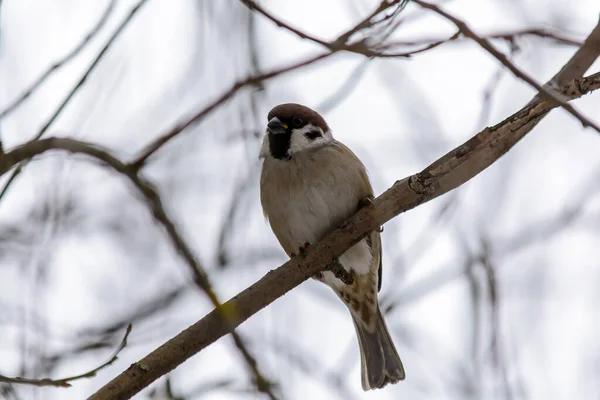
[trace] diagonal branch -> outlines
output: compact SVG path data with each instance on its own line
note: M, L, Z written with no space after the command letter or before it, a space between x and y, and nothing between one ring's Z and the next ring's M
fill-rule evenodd
M324 53L273 71L249 77L235 83L215 100L201 110L186 118L168 131L162 134L155 140L147 146L135 160L130 163L131 167L136 171L143 167L149 158L165 144L183 131L191 126L200 122L213 111L233 97L237 92L243 88L261 83L273 78L313 63L328 57L342 50L347 50L350 48L346 44L350 37L359 31L370 27L376 22L372 22L373 18L394 5L401 7L405 4L406 0L397 0L389 1L384 0L375 10L353 27L341 35L334 41L327 46L331 52ZM351 46L354 50L364 47L363 43L358 43ZM250 1L247 5L253 2Z
M453 23L460 31L465 36L472 39L474 41L502 64L518 78L524 81L537 90L539 94L560 104L560 106L580 121L584 127L590 127L600 133L600 127L576 110L562 98L558 96L556 91L549 87L540 84L510 61L503 53L498 50L486 39L479 36L463 21L446 12L436 5L420 0L411 0L415 3L438 14Z
M289 31L302 39L311 41L326 48L333 52L342 50L367 56L368 57L382 56L391 57L409 57L405 54L389 55L380 53L358 43L350 44L346 44L350 36L342 36L335 41L329 42L318 38L313 35L304 32L283 21L262 7L253 0L240 0L243 4L251 10L254 10L280 27ZM361 30L371 26L364 21L367 21L372 24L371 20L377 15L397 4L398 8L394 11L393 15L397 15L404 7L408 1L395 0L390 2L383 2L366 20L361 21Z
M333 259L337 258L371 231L403 212L416 207L456 188L469 180L495 162L536 126L539 121L558 105L555 101L541 100L524 108L493 127L485 129L463 144L433 163L423 171L397 182L389 189L373 201L373 207L366 207L362 209L338 229L328 235L318 244L309 248L305 257L296 257L270 272L257 282L222 305L236 315L236 320L231 324L223 323L218 310L213 311L130 367L90 397L89 400L128 399L148 385L238 326L253 315L324 268ZM573 81L560 92L563 96L573 99L600 88L600 72L587 78Z
M36 138L40 138L49 128L62 112L70 101L83 85L87 79L99 64L102 59L115 41L121 34L129 24L133 18L149 0L140 0L131 10L106 43L91 64L59 106L37 134Z
M108 51L115 41L129 24L135 15L140 11L142 7L149 0L140 0L138 4L132 8L129 14L122 22L105 44L92 63L80 78L79 80L59 105L52 115L36 135L35 139L41 138L59 116L80 89L91 74L99 64L101 60ZM26 165L25 164L15 169L0 193L0 200L5 196L10 187Z
M596 26L589 35L581 46L571 58L563 67L548 83L548 85L554 88L559 88L567 84L570 80L583 77L586 72L598 57L600 53L600 19Z
M48 378L38 379L32 379L17 377L15 378L7 377L0 375L0 382L16 384L26 384L36 386L70 387L72 381L94 377L101 370L114 363L118 358L119 353L126 347L128 338L132 328L132 324L128 324L125 334L119 345L109 360L108 360L99 366L87 372L78 375L60 379L52 379Z
M162 225L174 247L187 264L191 272L194 283L206 294L211 302L216 308L226 324L232 319L229 311L222 307L221 303L213 289L208 276L179 232L175 224L166 212L161 199L153 184L139 175L136 171L113 155L110 151L94 145L73 139L52 137L45 139L35 139L8 152L0 157L0 176L15 166L29 161L36 156L52 150L61 150L76 154L83 154L103 163L127 178L143 196L156 221ZM246 348L240 336L234 332L232 336L235 344L252 373L259 391L268 394L271 399L277 398L272 392L268 381L259 370L256 360Z
M63 66L73 59L87 46L105 24L115 6L116 0L111 0L105 11L96 24L74 49L61 59L53 64L41 75L16 99L0 113L0 120L10 114L15 110L26 100L51 76Z
M138 170L142 168L150 157L164 145L176 136L189 127L199 123L213 111L228 101L240 90L245 87L254 85L297 69L311 64L328 57L334 53L323 53L278 69L262 74L250 77L235 83L215 100L201 110L186 118L168 131L162 134L145 148L142 152L130 165L133 170Z

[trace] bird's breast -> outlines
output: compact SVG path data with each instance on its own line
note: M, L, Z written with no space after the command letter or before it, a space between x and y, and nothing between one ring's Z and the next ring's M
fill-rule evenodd
M307 242L314 244L330 231L338 227L357 210L358 198L354 185L357 180L353 177L358 171L342 166L321 164L321 168L316 168L319 163L293 159L287 162L276 160L269 160L280 164L273 168L265 167L271 170L263 170L263 181L268 180L270 184L261 186L261 195L264 208L274 232L281 242L295 249ZM277 187L277 192L266 193L268 187Z

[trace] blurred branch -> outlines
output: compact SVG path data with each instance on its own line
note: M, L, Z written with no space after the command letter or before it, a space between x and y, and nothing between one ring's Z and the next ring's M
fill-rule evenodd
M557 32L553 32L543 28L530 28L512 31L492 33L479 36L483 39L490 40L503 40L513 43L519 38L526 36L532 36L551 40L558 44L578 47L582 45L582 41L571 38ZM388 43L381 47L387 49L399 46L409 47L430 45L436 43L441 43L460 42L469 38L459 32L447 38L424 38L407 41L396 41Z
M114 8L116 0L111 0L109 4L97 23L92 29L73 50L61 59L53 64L32 83L23 93L3 110L0 114L0 120L13 112L43 84L47 80L62 67L76 57L91 41L105 24Z
M333 93L329 95L326 99L322 100L316 108L324 115L328 113L344 101L356 88L360 82L372 58L364 59L360 64L358 64L355 68L348 76L340 87Z
M243 203L245 196L252 187L252 183L258 178L260 164L257 160L251 167L246 176L240 178L236 184L230 197L231 201L219 232L217 246L217 254L218 266L223 269L230 263L231 259L228 249L228 240L230 235L233 231L235 220Z
M141 169L146 163L149 158L165 144L186 129L200 122L213 111L233 97L239 90L245 87L257 85L258 83L311 64L328 57L334 53L322 53L291 65L263 74L250 77L235 83L219 97L201 110L186 118L177 124L167 132L163 133L154 141L148 145L136 159L129 164L130 168L135 171Z
M109 151L88 143L67 138L50 138L46 139L35 139L22 145L7 153L3 154L0 160L0 175L21 162L26 162L38 155L50 150L63 150L75 154L84 154L109 166L117 172L127 177L130 181L143 196L156 221L162 225L174 247L186 262L192 274L194 282L207 296L223 318L223 322L227 324L231 318L227 309L223 308L209 280L208 276L179 232L163 206L160 196L152 183L139 176L138 172L112 155ZM259 371L256 361L245 347L241 338L236 332L231 332L235 345L240 351L246 363L253 373L257 385L260 391L270 393L269 383ZM276 398L271 393L270 398Z
M129 334L131 333L132 325L130 324L127 328L124 336L121 342L111 358L101 365L85 373L78 375L61 379L56 379L56 380L47 378L39 379L30 379L18 377L12 378L0 375L0 382L16 384L25 384L37 386L44 386L67 387L71 386L70 382L81 379L94 377L98 371L114 363L118 358L118 354L126 347Z
M140 11L143 5L147 3L148 0L141 0L136 6L132 8L129 14L122 22L98 54L95 59L61 103L49 119L43 126L40 131L36 134L35 139L41 138L45 132L49 129L52 124L59 116L71 100L83 85L88 78L112 45L118 37L128 25L136 14ZM0 202L7 192L9 188L15 180L22 169L26 167L26 163L15 170L0 193Z
M187 285L181 285L164 292L156 294L156 298L147 299L135 308L120 316L117 319L104 324L102 328L91 328L84 331L80 332L79 336L102 336L111 335L125 326L129 323L133 323L140 324L144 321L149 319L158 313L166 310L178 301L185 293L187 289L191 287Z
M320 45L328 49L332 52L342 51L346 51L363 55L368 57L379 56L385 56L385 55L371 49L360 41L349 45L347 42L351 35L345 36L340 36L337 40L330 42L323 40L302 31L281 20L252 0L240 0L248 9L256 11L280 27L289 31L302 39L308 40ZM389 16L378 22L383 22L397 16L408 2L408 0L395 0L391 1L382 1L380 5L365 19L361 23L359 29L363 30L376 24L377 22L372 22L372 19L393 6L397 6L396 10ZM404 55L393 55L396 57L408 57ZM353 34L359 30L355 30Z
M141 10L144 5L148 3L148 0L141 0L132 8L127 16L121 23L109 39L88 68L68 94L50 118L37 134L35 139L39 139L49 128L65 108L70 101L82 86L91 74L99 64L99 63L115 41L130 23L135 15Z
M287 360L291 366L299 370L307 376L316 381L321 381L332 389L332 392L338 394L339 398L346 400L352 400L355 398L347 386L345 376L328 371L326 367L320 364L319 360L311 354L310 349L299 348L298 343L292 342L283 337L272 337L268 344L278 356ZM346 363L343 367L347 367Z
M497 375L501 377L504 391L504 398L507 400L512 400L514 397L508 377L508 368L505 357L502 351L501 335L502 329L501 327L499 290L500 291L496 268L491 258L493 258L488 240L485 236L481 235L482 240L481 247L480 263L484 272L487 298L489 302L490 314L490 343L489 343L492 360L492 364L498 373Z
M129 164L134 171L141 169L145 164L148 158L161 148L165 144L186 129L195 124L199 123L214 110L229 100L241 89L248 86L254 86L261 82L268 80L286 73L311 64L328 57L342 50L347 50L346 44L349 38L360 30L368 28L374 25L373 18L394 5L399 3L403 6L406 0L395 0L390 2L384 1L379 5L379 7L356 25L347 31L330 44L330 52L324 53L290 65L274 70L270 72L248 77L235 83L227 90L211 103L199 111L181 121L168 131L158 136L159 137L146 147L136 159ZM356 50L365 46L361 42L351 46Z
M463 35L473 40L509 70L518 78L524 81L537 90L539 94L560 104L560 106L580 121L584 127L590 127L600 133L600 127L577 111L569 104L567 104L565 99L558 95L557 91L550 87L550 85L541 85L514 64L502 53L498 50L486 39L477 35L465 22L444 11L436 5L420 0L411 0L415 3L438 14L453 23ZM600 45L593 48L591 45L585 55L589 58L593 56L596 60L600 51ZM599 29L595 29L588 38L594 38L592 43L596 43L595 36L600 34ZM586 71L579 71L582 75ZM574 78L566 79L569 81Z
M421 172L396 182L392 187L373 201L373 205L362 209L340 227L308 250L306 255L295 257L262 278L223 305L235 317L234 321L223 321L219 309L213 311L130 367L90 397L91 400L114 399L126 399L130 398L159 377L167 373L221 337L229 333L247 319L319 271L370 232L403 212L416 207L456 188L469 180L494 163L537 125L549 111L557 107L557 102L550 100L541 100L528 106L491 128L487 128L436 161ZM573 81L560 92L563 96L573 99L600 88L600 72L586 78Z

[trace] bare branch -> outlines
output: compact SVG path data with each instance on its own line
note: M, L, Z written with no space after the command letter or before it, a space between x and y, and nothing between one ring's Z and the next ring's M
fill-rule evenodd
M548 85L552 87L561 87L567 84L569 81L583 77L586 72L598 57L600 53L600 20L582 45L571 58L567 64L548 82Z
M328 57L334 53L322 53L291 65L266 73L247 78L234 84L214 101L201 110L186 118L168 131L162 134L143 151L130 165L133 170L138 170L144 166L148 158L161 148L165 144L186 129L200 122L213 111L233 97L242 88L260 83L275 77L308 65Z
M323 59L332 55L341 50L349 50L350 46L355 51L365 48L362 42L347 46L346 45L349 38L360 30L368 28L374 25L373 18L394 5L401 7L405 4L405 0L395 0L390 2L384 1L370 14L356 25L341 35L334 41L327 46L332 50L330 52L318 55L282 68L266 73L249 77L235 83L227 90L215 100L203 109L186 118L170 130L162 134L143 151L130 165L135 170L142 168L148 159L165 144L187 128L202 121L210 113L233 97L242 88L258 84L270 79Z
M382 54L358 43L350 44L346 43L350 36L341 41L341 37L334 41L330 42L320 39L310 34L304 32L296 28L276 17L252 0L239 0L248 8L256 11L280 27L286 29L302 39L309 40L326 48L333 52L342 51L346 51L364 55L368 57L378 56L397 57L407 57L407 54L387 55ZM383 1L380 5L370 17L369 21L377 15L394 6L399 5L394 14L397 15L407 2L396 0L389 2ZM368 26L364 26L359 29L364 29Z
M539 121L551 110L558 106L555 101L542 100L524 108L495 126L484 130L435 162L421 172L396 182L392 187L373 201L374 207L364 207L338 229L328 235L318 244L309 248L304 257L296 257L271 272L223 305L236 319L225 324L218 309L213 311L130 367L90 397L89 400L120 399L129 399L145 387L221 337L229 333L247 319L322 269L369 233L401 213L435 198L463 184L495 162L536 126ZM562 95L575 99L600 87L600 73L581 80L573 81L562 90Z
M53 114L36 135L35 139L41 138L59 116L71 100L83 85L88 78L112 45L121 33L128 25L133 18L141 9L143 5L147 3L148 0L141 0L136 6L132 8L129 14L122 22L98 54L86 71L57 108ZM22 169L26 167L26 163L15 170L4 186L0 194L0 201L4 197Z
M114 8L116 0L111 0L109 4L97 23L92 29L74 49L61 59L56 62L36 79L24 92L0 113L0 120L13 112L26 100L46 81L63 66L75 58L91 41L105 24Z
M111 358L99 366L89 371L82 374L60 379L52 379L48 378L38 379L30 379L18 377L13 378L0 375L0 382L16 384L24 384L38 386L71 387L70 382L86 378L90 378L96 376L96 373L106 367L114 363L118 359L118 355L126 346L128 337L132 329L132 325L129 323L124 336Z
M584 127L590 127L600 133L600 127L577 111L569 104L557 95L556 91L548 87L541 85L514 64L502 53L498 50L487 40L479 36L463 21L446 12L436 5L420 0L412 0L413 2L442 16L455 24L462 34L470 38L481 46L485 50L514 74L518 78L529 84L544 96L559 103L560 106L580 121ZM597 58L600 47L599 45L595 52L596 54L594 58Z
M484 35L480 37L487 40L503 40L511 42L515 42L519 38L527 36L532 36L551 40L559 44L571 46L582 46L583 42L558 32L554 32L543 28L529 28L512 31L491 33ZM394 47L402 46L409 47L431 45L431 44L441 42L445 43L462 41L469 38L459 34L446 38L434 38L436 37L414 39L409 41L398 41L390 42L382 46L377 49L390 49Z
M98 54L92 63L53 114L37 134L36 138L40 138L49 128L62 112L70 101L82 86L94 70L115 41L130 23L135 15L140 11L145 4L147 4L148 0L140 0L138 4L133 7L128 15L121 23Z
M231 319L228 311L222 308L221 303L213 289L208 276L177 229L175 224L168 215L162 203L160 196L152 183L139 176L138 172L112 155L110 151L91 144L67 138L50 138L46 139L35 139L8 152L0 157L0 176L21 162L28 162L31 158L51 150L63 150L75 154L84 154L109 166L117 172L127 177L130 181L143 196L156 221L162 225L174 247L185 261L191 273L194 282L206 295L222 316L225 324ZM242 338L234 331L232 335L236 345L253 374L258 388L262 392L267 393L271 399L276 397L271 392L269 382L259 371L256 361L245 347Z

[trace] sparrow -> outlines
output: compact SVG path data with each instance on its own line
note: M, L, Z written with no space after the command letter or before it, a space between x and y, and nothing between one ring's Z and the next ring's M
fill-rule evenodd
M285 252L291 257L318 242L328 233L337 228L360 208L368 204L373 197L373 190L364 165L348 147L333 138L332 133L324 119L319 113L303 105L288 103L276 106L268 114L268 122L260 153L263 160L260 181L260 198L263 211L274 234ZM358 340L361 360L361 378L363 390L381 388L390 383L395 383L405 378L405 372L379 307L377 294L381 287L382 267L381 238L378 230L373 232L349 249L325 270L312 277L329 286L348 308L353 320Z

